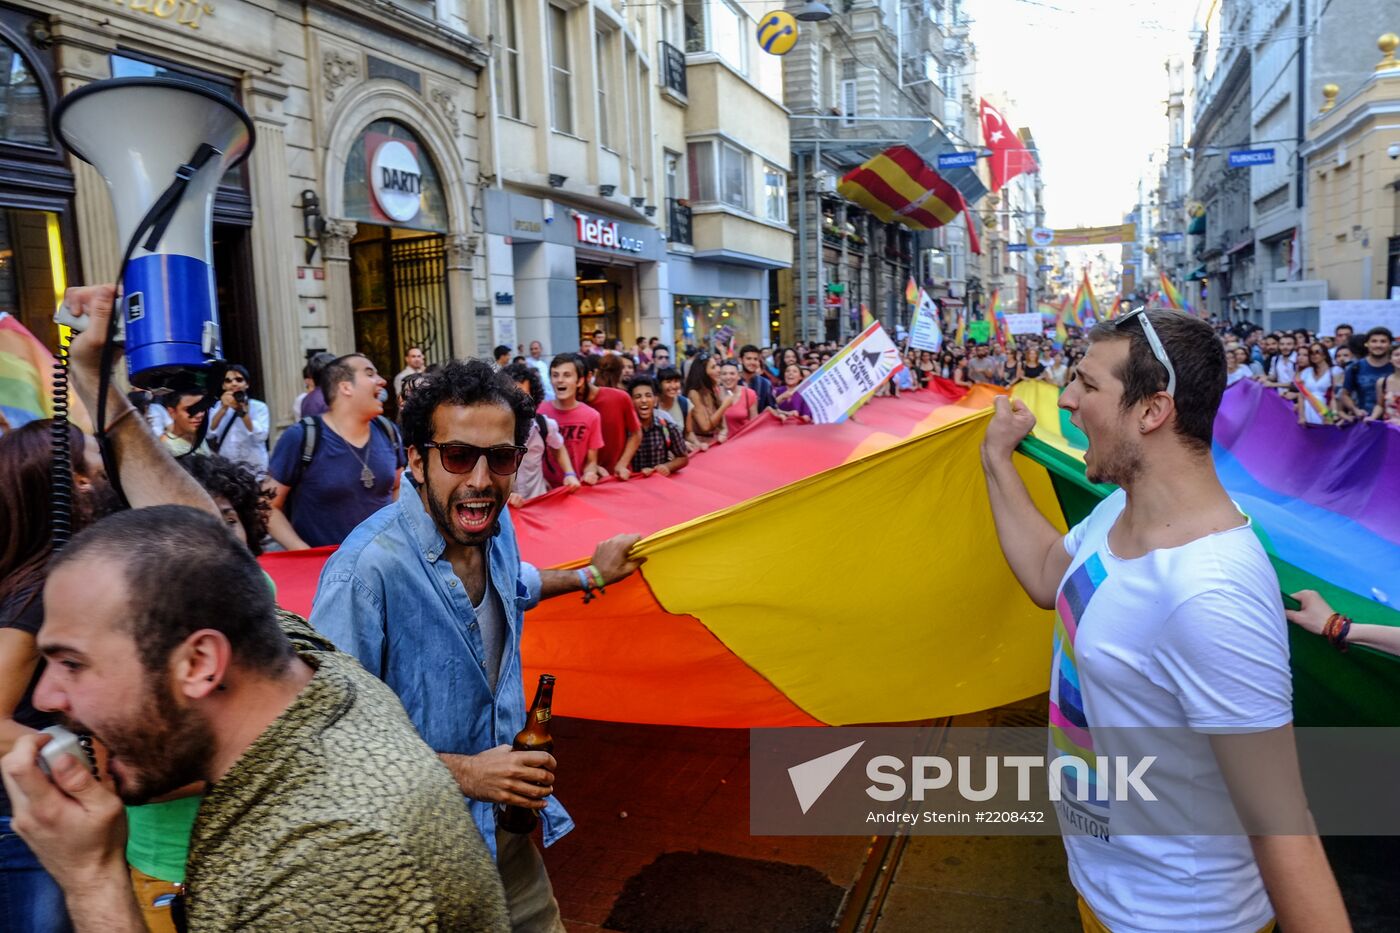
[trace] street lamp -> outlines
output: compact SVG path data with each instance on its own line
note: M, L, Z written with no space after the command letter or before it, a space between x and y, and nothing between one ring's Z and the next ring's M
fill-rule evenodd
M820 22L829 19L833 14L829 6L819 0L809 0L795 16L798 21L812 22Z

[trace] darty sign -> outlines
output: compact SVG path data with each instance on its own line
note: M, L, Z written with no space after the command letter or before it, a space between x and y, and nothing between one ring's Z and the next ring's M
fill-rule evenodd
M591 217L579 211L575 216L577 239L580 243L627 252L640 253L644 250L644 242L638 238L623 236L619 223Z

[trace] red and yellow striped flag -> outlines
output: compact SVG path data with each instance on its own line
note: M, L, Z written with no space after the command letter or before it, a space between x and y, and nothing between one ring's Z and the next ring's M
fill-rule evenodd
M952 221L966 207L962 195L907 146L895 146L881 153L842 177L837 189L842 196L875 214L883 223L896 222L917 230L934 229Z

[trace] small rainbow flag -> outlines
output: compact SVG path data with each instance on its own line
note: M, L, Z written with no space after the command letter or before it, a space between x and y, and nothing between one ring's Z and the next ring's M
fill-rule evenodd
M918 306L920 300L919 289L912 276L907 280L905 295L905 302L910 305Z
M1295 377L1293 384L1305 401L1309 403L1317 414L1326 422L1330 423L1334 420L1335 416L1325 403L1306 387L1300 375Z
M958 308L956 316L956 327L954 339L955 344L960 345L965 344L966 336L966 306Z
M862 302L860 305L861 325L863 331L876 322L866 303Z
M1069 306L1067 322L1081 328L1086 326L1088 320L1098 318L1098 306L1086 271Z
M1190 313L1195 313L1179 289L1171 282L1165 271L1159 271L1161 286L1161 293L1167 305L1175 310Z
M998 289L992 295L990 306L992 315L995 338L998 344L1004 348L1010 343L1014 342L1011 337L1009 330L1009 325L1006 319L1005 308Z
M12 315L0 311L0 411L11 428L16 428L35 420L50 417L53 411L50 389L55 360L47 348Z

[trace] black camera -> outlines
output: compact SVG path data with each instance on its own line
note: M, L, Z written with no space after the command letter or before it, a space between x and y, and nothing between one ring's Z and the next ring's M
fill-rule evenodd
M233 398L236 403L241 406L246 404L248 399L247 392L240 390L233 393Z

